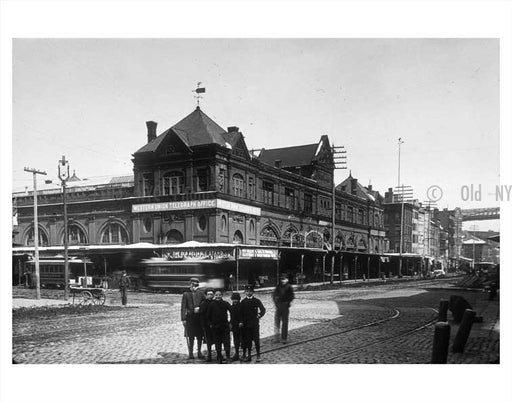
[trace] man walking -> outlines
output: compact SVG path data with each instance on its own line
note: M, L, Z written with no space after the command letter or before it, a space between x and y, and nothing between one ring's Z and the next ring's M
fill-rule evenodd
M182 295L181 310L181 320L184 326L189 355L189 360L194 358L193 354L194 338L197 338L197 354L198 358L202 358L201 350L203 333L200 321L199 307L201 303L205 298L204 293L199 288L199 280L196 278L191 278L190 283L190 288Z
M127 305L127 291L129 287L131 282L125 270L122 270L122 275L119 281L119 288L121 293L122 305L125 306Z
M230 351L230 322L228 319L228 315L231 307L229 303L223 300L221 290L216 290L213 301L209 305L207 313L208 321L210 325L215 345L218 363L223 363L224 359L222 353L222 346L224 346L227 362L231 362Z
M254 288L250 284L245 287L246 297L242 300L240 309L241 317L241 322L240 326L242 329L244 336L244 346L247 350L247 358L245 359L246 363L251 361L252 343L254 342L256 353L256 361L261 362L260 351L260 342L259 319L264 316L266 310L261 301L253 296Z
M280 277L280 282L276 287L273 293L273 299L276 307L275 316L275 339L278 343L280 339L283 343L287 343L289 315L289 311L291 303L294 299L294 292L292 287L289 283L288 277L284 275Z

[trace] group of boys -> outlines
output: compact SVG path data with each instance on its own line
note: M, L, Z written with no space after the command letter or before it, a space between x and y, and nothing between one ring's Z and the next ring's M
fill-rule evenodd
M208 289L205 294L199 287L199 282L198 278L191 278L190 283L190 289L183 294L181 309L181 319L185 329L185 336L187 340L189 359L194 359L194 338L197 342L197 358L212 361L212 346L215 345L217 361L221 363L239 360L243 362L250 362L252 358L252 344L254 343L256 351L256 361L261 362L259 320L265 314L266 310L261 301L254 296L254 288L249 285L245 287L245 296L242 301L239 292L234 292L231 297L232 305L225 301L221 290ZM231 358L231 344L230 335L232 331L235 351ZM207 347L207 356L203 355L201 351L203 339ZM221 352L224 346L225 358ZM242 348L242 357L238 354Z

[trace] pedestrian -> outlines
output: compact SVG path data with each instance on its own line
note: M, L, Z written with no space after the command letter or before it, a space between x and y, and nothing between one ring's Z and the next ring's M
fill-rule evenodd
M256 361L261 362L260 351L260 343L259 322L260 318L264 316L266 310L261 301L254 296L254 287L248 284L245 288L246 297L241 302L240 313L241 311L241 322L240 327L242 328L244 339L244 349L246 350L247 356L243 361L251 362L252 344L254 342L256 353Z
M237 361L240 359L239 352L241 344L241 339L243 343L241 335L241 330L240 326L241 320L240 306L241 308L240 300L241 298L239 292L234 292L231 297L232 302L231 309L230 321L231 325L231 330L233 334L233 341L235 353L232 359L233 361ZM246 359L245 351L242 344L243 354L244 352L243 359Z
M228 289L231 291L233 291L234 275L231 273L230 273L228 278L228 282L229 284Z
M119 281L119 289L121 293L122 305L125 306L127 305L127 291L131 283L130 279L127 275L126 271L124 270L123 269L122 274L122 275Z
M224 361L231 362L230 349L230 322L228 319L228 312L231 319L231 312L230 314L231 305L222 298L222 290L216 290L213 301L209 305L207 312L208 322L210 326L212 333L216 351L218 363L222 364ZM222 347L224 347L226 357L226 361L223 357L222 352Z
M294 299L294 292L292 287L289 283L289 278L285 275L281 275L280 282L276 287L273 293L273 300L276 307L274 325L275 323L275 339L278 343L280 339L283 343L287 343L289 316L289 312L291 303Z
M212 355L213 335L211 325L208 319L208 309L213 300L214 296L214 292L211 288L206 291L206 296L204 300L202 300L199 308L200 324L205 342L207 347L207 354L206 361L210 363L212 359Z
M184 334L187 340L188 351L189 353L188 359L193 359L194 338L197 339L197 354L198 358L202 358L201 347L202 346L203 332L201 326L199 310L201 302L205 299L205 294L199 288L199 280L196 278L191 278L189 289L182 295L181 310L181 320L184 327Z

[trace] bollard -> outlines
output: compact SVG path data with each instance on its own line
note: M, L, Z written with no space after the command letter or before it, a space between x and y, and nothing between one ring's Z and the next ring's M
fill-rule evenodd
M449 305L449 301L445 299L442 299L440 300L438 317L438 322L448 322L447 315Z
M466 309L464 313L462 321L460 325L452 346L452 353L463 353L473 323L475 318L476 314L473 310Z
M435 324L434 339L433 346L431 364L447 364L447 359L448 351L450 336L450 325L446 322L439 322Z

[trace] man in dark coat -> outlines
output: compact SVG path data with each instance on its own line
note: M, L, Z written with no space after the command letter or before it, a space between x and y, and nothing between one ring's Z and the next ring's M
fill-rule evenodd
M222 363L225 361L222 354L222 345L224 349L228 363L231 362L230 353L230 322L228 319L228 312L230 315L230 304L222 299L222 293L220 290L216 290L214 300L209 305L207 312L207 320L211 329L215 345L218 363Z
M191 278L190 283L190 288L183 295L181 305L181 320L185 328L185 336L187 339L187 343L189 355L188 359L193 359L193 354L194 338L197 338L197 352L198 358L202 358L201 350L203 331L201 327L199 311L201 301L205 300L205 295L199 288L199 280L196 278Z
M122 305L125 306L127 305L127 291L129 287L131 282L125 270L122 270L122 275L119 281L119 288L121 293Z
M231 309L231 321L230 319L232 334L233 332L233 340L235 351L233 358L233 362L239 360L239 354L240 346L242 345L244 356L243 354L243 359L247 358L245 354L246 352L243 346L243 339L241 336L241 330L240 326L241 320L241 314L240 309L241 305L240 302L241 298L239 292L234 292L231 297L232 302Z
M287 343L289 315L289 311L291 303L294 299L294 292L292 287L289 283L287 275L284 275L280 277L280 282L276 287L273 293L273 299L276 307L275 316L275 338L278 343L279 339L280 334L282 343Z
M211 355L212 355L213 335L212 331L211 324L208 319L208 314L207 316L208 309L213 300L214 294L213 289L208 289L206 292L206 297L201 303L199 309L200 323L203 333L204 338L207 348L207 354L206 361L210 362L212 358Z
M261 301L253 296L254 289L252 285L248 285L245 290L246 296L241 302L241 322L240 326L244 334L244 346L247 350L247 358L244 360L247 362L251 361L252 343L254 342L257 356L256 357L257 362L261 362L260 351L260 342L259 323L259 319L264 316L266 310Z

